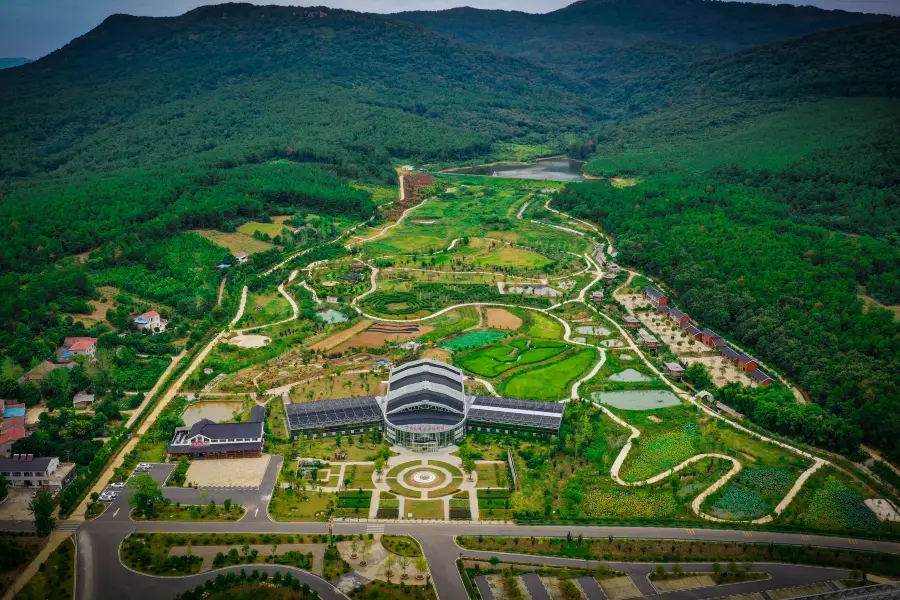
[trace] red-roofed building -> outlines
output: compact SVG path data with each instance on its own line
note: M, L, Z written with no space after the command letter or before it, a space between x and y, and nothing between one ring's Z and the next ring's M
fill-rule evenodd
M75 356L86 356L93 360L95 355L98 338L86 337L68 337L64 339L62 346L57 351L57 361L60 363L70 363Z

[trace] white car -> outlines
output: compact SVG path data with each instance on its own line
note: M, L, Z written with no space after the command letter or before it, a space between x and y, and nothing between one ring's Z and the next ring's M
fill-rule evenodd
M124 488L126 484L123 482L116 482L110 484L109 487L115 489L120 489Z
M148 463L139 463L137 466L138 469L147 470L151 469L151 465Z
M102 502L110 502L115 499L116 496L112 492L108 492L100 495L99 500Z

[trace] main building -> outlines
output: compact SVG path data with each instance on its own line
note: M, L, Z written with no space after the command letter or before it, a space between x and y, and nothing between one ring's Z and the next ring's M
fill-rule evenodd
M419 452L431 452L461 441L468 431L477 431L547 437L558 435L564 411L563 404L488 396L469 396L464 388L465 376L461 370L440 361L425 359L404 364L391 370L386 396L371 396L291 404L284 406L291 436L315 438L341 434L345 435L380 429L391 443Z

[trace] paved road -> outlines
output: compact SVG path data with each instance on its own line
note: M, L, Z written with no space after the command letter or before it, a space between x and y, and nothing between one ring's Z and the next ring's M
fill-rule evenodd
M196 522L134 522L130 520L126 494L122 494L103 515L82 525L77 533L78 555L77 600L113 597L125 594L132 600L165 600L215 574L205 574L189 578L156 578L133 572L121 565L117 550L125 537L136 531L183 533L200 532L327 533L326 523L277 523L270 520L262 508L257 515L255 509L239 522L208 523ZM464 550L455 544L456 535L564 536L570 531L590 537L715 540L714 541L787 543L900 553L898 543L785 533L706 529L691 530L672 528L635 527L588 527L492 525L450 523L398 523L380 523L388 534L408 534L419 540L431 565L433 580L442 599L465 598L465 591L454 563L459 556L489 558L495 554L503 558L507 555ZM846 571L789 565L765 565L765 570L773 575L773 579L729 586L727 595L774 589L845 577ZM231 497L236 503L247 502L246 506L263 506L274 485L280 463L273 461L260 488L255 490L207 490L208 499ZM641 591L656 594L646 577L654 565L643 563L613 563L612 568L630 573ZM597 563L563 558L509 555L517 561L576 566L592 566ZM673 600L702 600L723 595L721 587L665 594ZM317 589L324 598L340 598L325 581L297 572L296 575ZM367 522L338 522L335 527L336 533L367 533ZM173 465L154 465L151 474L159 481L165 480ZM204 490L166 489L167 498L200 493ZM690 570L710 570L712 566L691 563Z

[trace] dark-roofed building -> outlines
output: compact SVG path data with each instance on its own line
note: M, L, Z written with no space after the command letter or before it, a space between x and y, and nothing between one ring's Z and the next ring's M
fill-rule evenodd
M42 489L54 494L59 492L67 486L74 478L76 474L75 465L70 463L60 463L59 457L36 457L31 454L15 454L10 458L0 458L0 475L6 478L10 485L14 487L28 487Z
M749 375L754 385L761 386L770 385L773 381L771 377L761 370L759 369L756 369L749 371Z
M265 408L258 405L252 408L248 422L234 423L217 423L207 419L202 419L191 426L177 428L171 443L167 447L168 454L173 457L186 456L190 458L227 458L259 456L262 452L264 441Z
M677 378L681 378L684 373L684 367L680 363L676 362L665 362L664 365L666 369L667 374L673 377Z
M739 353L739 354L735 362L744 369L747 373L758 369L758 361L754 358L744 353Z
M721 340L721 337L709 328L706 328L700 331L700 338L702 342L706 345L710 347L717 347L716 340Z
M685 330L689 337L696 339L700 339L702 335L701 330L697 327L693 325L689 325Z
M676 307L672 307L668 315L670 320L674 323L681 325L690 322L690 317L685 313Z
M549 436L558 435L564 406L545 402L486 397L471 397L466 394L464 373L459 369L433 359L423 359L410 362L393 369L389 378L387 394L383 397L348 398L286 405L285 410L291 435L313 438L332 435L360 433L379 428L390 442L418 452L430 452L460 442L468 430L514 432L520 434Z
M720 351L723 357L732 362L736 362L740 354L734 350L730 347L726 345L720 348Z
M661 345L660 341L647 331L643 328L639 330L636 339L637 343L644 346L648 348L657 348Z
M660 291L656 286L648 286L643 289L643 294L650 302L656 306L669 304L667 296Z
M623 319L624 325L629 328L640 328L641 324L639 320L635 317L630 315L626 315Z
M504 433L508 434L512 431L527 432L540 436L558 435L564 412L565 404L512 399L490 396L475 396L468 414L468 427L470 431L482 431Z

